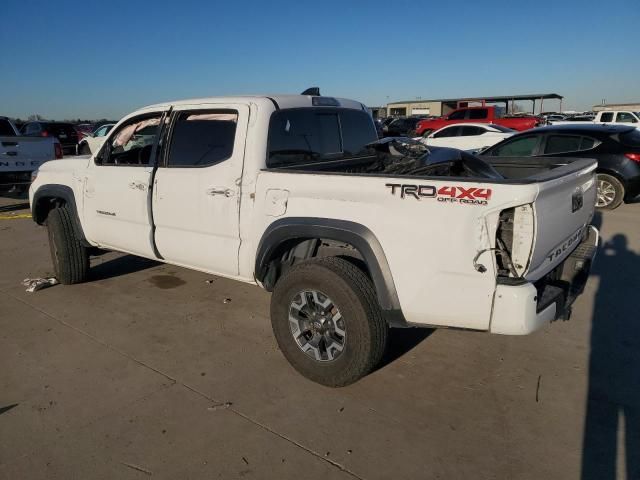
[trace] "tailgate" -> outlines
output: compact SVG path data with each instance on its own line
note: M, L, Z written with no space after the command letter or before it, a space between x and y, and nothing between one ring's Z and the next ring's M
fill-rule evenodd
M0 172L32 171L39 167L44 162L55 158L54 141L53 137L29 137L22 136L18 137L0 137Z
M590 223L594 213L596 193L595 170L598 162L590 159L568 159L571 163L555 169L538 177L539 182L539 192L534 204L535 224L535 239L530 262L525 278L530 281L534 281L542 277L569 256L582 239L586 231L585 227Z

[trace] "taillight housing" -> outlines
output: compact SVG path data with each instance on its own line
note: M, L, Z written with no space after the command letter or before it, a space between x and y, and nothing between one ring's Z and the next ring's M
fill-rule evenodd
M635 162L640 163L640 153L626 153L625 156L626 157Z
M60 143L56 142L54 144L55 159L62 159L63 157L63 151Z
M43 137L47 137L49 136L49 132L45 130L43 130L40 135Z

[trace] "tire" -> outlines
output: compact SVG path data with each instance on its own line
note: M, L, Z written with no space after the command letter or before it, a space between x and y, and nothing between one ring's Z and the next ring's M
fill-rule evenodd
M277 281L271 300L271 321L274 334L281 351L289 362L300 374L317 383L332 387L340 387L352 384L372 371L379 363L386 349L388 328L378 304L374 288L368 277L359 269L348 261L334 257L325 257L296 264ZM319 301L330 302L324 304L326 315L312 318L309 292L316 292ZM295 321L290 323L290 312L292 317L302 318L305 322L324 328L325 322L329 331L333 325L336 330L323 334L316 329L306 331L306 336L301 333L305 330ZM308 346L319 336L330 335L333 343L322 353L322 346L327 346L327 340L320 341L316 350ZM306 304L300 309L302 298L301 292L306 292ZM338 350L341 335L335 333L341 330L344 334L342 338L342 348ZM312 339L303 346L299 344L312 335ZM294 332L297 324L299 335L297 340ZM318 321L310 321L319 317L323 324ZM317 359L321 353L323 358Z
M618 207L623 202L625 194L625 189L623 185L616 177L603 173L599 173L596 175L597 179L597 187L596 208L603 209L612 210Z
M79 147L79 151L78 155L91 155L92 153L90 148L86 142L84 143L82 143Z
M70 210L66 207L52 209L48 216L47 221L48 234L51 254L55 275L59 282L63 284L74 284L84 282L88 276L89 264L89 260L88 249L84 247L76 235Z

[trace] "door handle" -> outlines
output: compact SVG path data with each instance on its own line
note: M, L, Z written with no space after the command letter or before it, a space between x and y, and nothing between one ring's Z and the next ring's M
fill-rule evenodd
M129 184L129 188L133 189L137 189L143 191L147 190L146 189L146 185L143 183L134 182L130 182Z
M215 187L206 190L207 195L213 196L222 195L223 195L228 198L232 196L233 194L234 193L230 189L222 187Z

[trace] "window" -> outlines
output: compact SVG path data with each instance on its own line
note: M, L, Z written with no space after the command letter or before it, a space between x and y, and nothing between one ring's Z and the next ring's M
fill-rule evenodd
M212 110L210 111L197 111L181 112L177 114L174 124L171 139L168 162L168 167L195 167L210 166L230 158L233 152L238 116L237 110Z
M545 154L554 154L558 153L579 151L582 137L578 136L560 135L550 135L547 139L546 145L544 151Z
M616 122L621 123L637 123L637 119L629 112L618 112Z
M297 164L351 158L369 154L365 146L378 139L376 130L370 115L363 111L347 109L319 108L301 108L299 109L280 110L272 115L269 128L269 148L267 166L271 168ZM391 130L395 130L395 122L389 126Z
M345 109L340 112L340 121L342 133L343 150L345 157L359 157L371 154L365 146L372 142L377 140L377 134L374 138L368 114L358 111Z
M507 133L513 133L517 131L500 125L492 124L490 126L491 128L500 132Z
M487 132L484 128L480 127L472 126L464 126L459 128L461 128L460 136L476 136L481 135Z
M104 127L101 127L97 130L94 133L94 137L100 137L105 136L108 131L107 127L106 126L102 126Z
M100 165L111 165L144 166L149 165L151 158L151 154L156 138L161 117L160 114L153 114L133 119L122 125L115 134L111 136L106 146L96 158L96 163Z
M538 141L538 137L534 136L529 136L525 137L521 137L508 142L498 147L491 152L491 155L496 156L532 156L536 148Z
M469 119L486 119L488 116L488 110L485 108L481 108L479 109L473 109L469 111L470 113Z
M15 133L8 120L2 119L0 119L0 136L15 136Z
M441 130L433 135L433 138L445 138L458 136L458 131L459 133L460 127L455 126L457 127L453 127L445 128Z
M466 110L459 110L451 113L448 118L450 120L461 120L465 119Z
M41 129L40 130L40 125L37 123L30 123L26 125L25 130L25 135L30 136L34 135L38 135Z
M613 112L605 112L601 114L600 121L603 122L612 122L613 120Z

